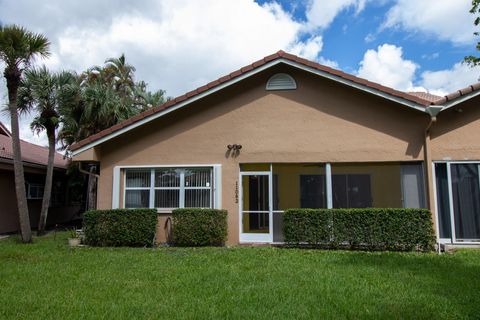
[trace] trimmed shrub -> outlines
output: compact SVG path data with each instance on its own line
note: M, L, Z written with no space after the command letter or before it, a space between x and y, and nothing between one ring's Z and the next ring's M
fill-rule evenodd
M330 210L302 209L290 209L285 212L283 219L283 229L285 242L297 245L303 243L314 245L324 244L329 242L331 233L330 228L330 223L332 219Z
M157 222L157 213L155 209L114 209L112 210L93 210L85 212L83 223L85 234L85 243L92 246L129 246L134 247L153 246Z
M314 246L325 246L333 248L341 246L356 249L381 250L421 250L426 251L433 250L435 240L430 210L423 209L382 208L368 208L364 209L288 209L284 215L284 227L285 243L292 245L302 244Z
M190 208L188 209L175 209L173 212L173 226L172 230L173 236L173 244L180 246L207 246L211 245L218 246L224 245L227 235L227 210L211 209Z

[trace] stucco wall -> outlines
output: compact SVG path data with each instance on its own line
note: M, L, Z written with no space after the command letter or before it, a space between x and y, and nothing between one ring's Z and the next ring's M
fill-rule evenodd
M133 130L107 142L96 148L96 156L101 160L101 172L98 191L98 208L111 208L113 170L114 166L127 165L222 164L222 204L229 212L229 243L238 243L238 205L235 201L235 188L238 177L240 163L273 162L331 162L404 161L423 159L423 132L429 120L427 115L409 108L337 83L284 66L278 66L184 108ZM298 89L291 91L265 91L265 85L268 78L276 72L287 72L297 80ZM228 156L226 145L240 143L243 147L238 156Z
M432 126L432 138L431 147L433 160L480 160L480 97L477 97L458 105L450 109L440 113L437 118L437 122Z

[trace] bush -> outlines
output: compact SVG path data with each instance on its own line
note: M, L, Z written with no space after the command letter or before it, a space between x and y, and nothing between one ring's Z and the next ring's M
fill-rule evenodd
M296 244L307 243L313 245L323 244L329 242L331 233L330 228L331 216L332 210L300 209L290 209L285 212L283 219L283 229L285 241L291 244Z
M364 209L288 209L284 215L284 234L286 243L292 245L305 244L315 246L325 246L333 248L340 246L355 249L382 250L420 250L427 251L433 249L435 239L430 211L423 209L384 208L368 208Z
M183 246L194 246L223 245L227 236L227 210L190 208L191 209L177 209L173 211L173 227L172 229L174 245Z
M157 213L155 209L115 209L113 210L94 210L85 212L83 222L85 234L85 243L94 246L130 246L134 247L149 246L153 246L157 222Z

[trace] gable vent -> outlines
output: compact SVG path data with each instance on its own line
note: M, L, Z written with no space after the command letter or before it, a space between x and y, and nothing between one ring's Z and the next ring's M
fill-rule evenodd
M280 73L273 75L268 81L266 86L266 90L292 90L297 88L297 86L295 80L290 75L283 73Z

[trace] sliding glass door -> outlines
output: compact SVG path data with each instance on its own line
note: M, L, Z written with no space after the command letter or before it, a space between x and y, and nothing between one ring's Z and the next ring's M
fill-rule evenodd
M436 163L435 167L437 198L437 211L440 239L451 239L452 242L480 242L480 172L479 167L480 163L466 162L448 162L444 163Z

